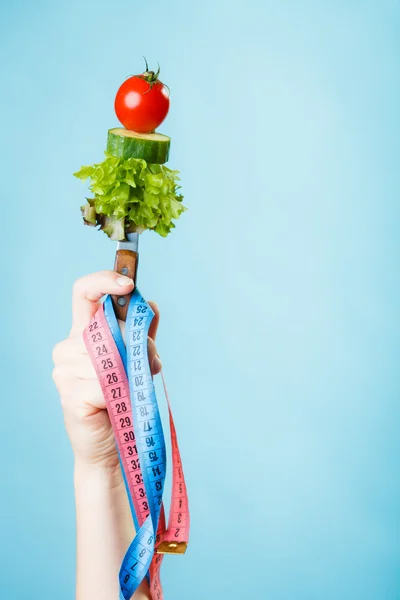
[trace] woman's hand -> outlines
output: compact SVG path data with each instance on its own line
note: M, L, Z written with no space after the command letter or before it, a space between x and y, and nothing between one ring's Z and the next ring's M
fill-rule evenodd
M76 507L77 547L76 600L108 600L119 597L119 569L124 556L135 534L132 517L119 463L113 432L100 386L83 340L83 331L99 307L102 296L106 294L125 295L133 290L134 285L132 280L113 271L103 271L82 278L75 283L73 291L73 314L71 331L68 338L56 345L53 355L55 365L53 377L60 394L66 426L75 457L75 469L74 476ZM162 369L154 342L158 326L159 314L157 306L151 303L155 316L149 329L148 352L152 373L156 374ZM136 600L150 600L148 581L144 579L132 598ZM125 323L120 322L123 334Z
M102 271L79 279L74 285L72 304L72 327L69 337L55 346L53 353L54 365L53 378L60 394L66 426L77 464L96 465L112 470L118 468L118 457L112 429L100 385L83 340L83 330L99 308L101 298L106 294L124 295L132 291L134 286L132 280L113 271ZM159 319L158 306L150 302L155 315L150 328L148 342L148 354L152 372L156 375L161 369L161 362L156 351L155 340ZM119 322L124 334L125 323Z

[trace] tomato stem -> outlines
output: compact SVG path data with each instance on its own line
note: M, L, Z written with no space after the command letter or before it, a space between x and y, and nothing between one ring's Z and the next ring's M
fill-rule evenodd
M135 77L143 79L149 83L149 88L143 95L147 94L152 88L155 83L159 82L160 66L160 65L157 61L158 68L157 72L156 72L149 70L148 64L146 59L143 55L143 57L145 61L146 70L143 74L139 75L135 75L132 77Z

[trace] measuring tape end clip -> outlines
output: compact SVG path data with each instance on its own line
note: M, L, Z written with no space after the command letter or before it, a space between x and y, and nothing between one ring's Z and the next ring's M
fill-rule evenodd
M187 542L174 542L162 541L156 549L156 554L185 554L187 547Z

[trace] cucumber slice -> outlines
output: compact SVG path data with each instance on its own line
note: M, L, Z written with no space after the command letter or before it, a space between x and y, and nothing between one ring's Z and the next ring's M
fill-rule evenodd
M129 158L138 158L143 159L149 164L164 164L169 159L170 137L157 133L142 134L122 128L113 128L108 131L107 152L116 157Z

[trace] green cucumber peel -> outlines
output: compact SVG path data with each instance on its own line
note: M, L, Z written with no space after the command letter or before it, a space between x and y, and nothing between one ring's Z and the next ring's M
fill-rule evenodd
M167 162L169 157L170 141L170 137L158 133L142 134L127 130L123 128L115 128L108 131L107 148L107 152L114 157L129 158L139 158L144 160L149 164L163 164Z

